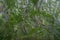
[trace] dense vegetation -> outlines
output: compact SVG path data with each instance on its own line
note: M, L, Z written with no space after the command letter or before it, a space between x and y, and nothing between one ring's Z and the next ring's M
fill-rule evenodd
M60 40L60 1L58 0L1 0L0 3L0 40Z

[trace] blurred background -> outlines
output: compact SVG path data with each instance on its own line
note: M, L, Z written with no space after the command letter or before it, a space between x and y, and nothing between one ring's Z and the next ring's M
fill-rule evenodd
M0 0L0 40L60 40L60 0Z

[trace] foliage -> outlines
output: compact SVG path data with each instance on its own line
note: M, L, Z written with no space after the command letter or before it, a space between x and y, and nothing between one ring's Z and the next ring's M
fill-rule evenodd
M52 0L49 0L46 4L45 1L42 1L41 5L39 4L39 7L40 8L36 7L35 8L35 4L37 6L38 5L37 3L39 3L39 1L40 0L3 0L4 4L5 2L5 7L1 17L0 18L0 40L60 40L60 19L59 21L60 18L59 17L60 13L59 15L59 9L58 8L59 8L60 7L55 8L56 7L50 7L52 6L50 5L54 6L56 4L53 5ZM57 8L58 9L58 10L57 12ZM52 4L51 4L49 3L52 3Z

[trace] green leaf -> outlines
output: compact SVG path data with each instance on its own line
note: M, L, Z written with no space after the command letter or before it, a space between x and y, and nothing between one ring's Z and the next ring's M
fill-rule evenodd
M31 0L34 5L36 5L39 0Z

